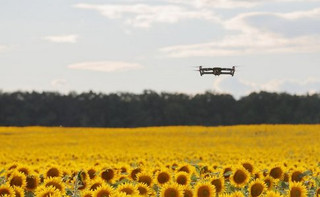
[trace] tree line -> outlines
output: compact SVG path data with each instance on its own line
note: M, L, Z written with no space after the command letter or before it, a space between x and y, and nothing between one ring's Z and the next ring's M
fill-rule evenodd
M262 92L254 93L236 100L233 96L226 94L217 94L210 92L206 92L202 94L191 95L178 93L168 93L164 92L160 93L150 90L145 90L142 94L124 93L113 93L107 94L91 92L62 94L55 92L14 92L10 93L0 92L0 126L29 126L33 125L50 126L83 127L132 127L155 126L180 125L201 125L208 126L225 125L248 124L301 124L303 123L314 124L320 123L320 94L306 95L292 95L285 93L276 93Z

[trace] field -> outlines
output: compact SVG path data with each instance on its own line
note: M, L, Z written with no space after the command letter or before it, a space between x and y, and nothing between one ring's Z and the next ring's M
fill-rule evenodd
M88 196L163 196L167 197L198 196L205 197L214 196L233 197L250 196L254 197L261 196L273 197L278 196L307 197L320 196L320 125L250 125L246 126L214 127L157 127L126 129L68 128L24 127L0 127L0 196Z

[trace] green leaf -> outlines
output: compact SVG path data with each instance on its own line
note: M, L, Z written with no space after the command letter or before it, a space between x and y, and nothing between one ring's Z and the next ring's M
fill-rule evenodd
M224 176L231 176L232 175L232 171L227 171L229 172L224 173Z

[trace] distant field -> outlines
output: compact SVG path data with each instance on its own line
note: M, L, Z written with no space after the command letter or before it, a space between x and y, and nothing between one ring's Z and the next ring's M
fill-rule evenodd
M9 127L0 127L0 196L20 196L24 194L28 196L124 196L128 195L161 196L171 197L180 196L254 196L316 196L320 194L320 125L250 125L246 126L214 127L157 127L126 129L66 128L28 127L23 128Z

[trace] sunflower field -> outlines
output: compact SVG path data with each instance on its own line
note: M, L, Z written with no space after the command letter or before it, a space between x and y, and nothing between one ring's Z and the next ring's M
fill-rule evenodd
M26 196L49 197L71 196L76 197L123 197L128 196L195 197L256 197L260 196L273 197L289 196L294 197L320 197L320 125L244 125L242 126L207 127L192 126L132 128L128 129L96 128L30 127L0 127L0 197Z

